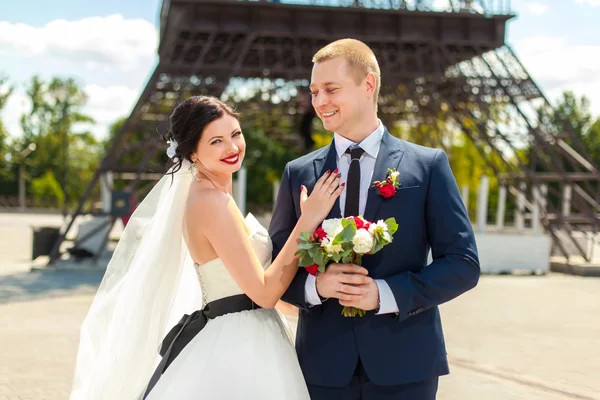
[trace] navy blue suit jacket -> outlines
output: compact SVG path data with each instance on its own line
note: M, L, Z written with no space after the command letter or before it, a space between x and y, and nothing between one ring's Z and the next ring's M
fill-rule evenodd
M394 197L384 200L375 188L370 188L364 216L367 220L374 221L395 217L399 227L392 242L375 255L363 257L363 264L373 279L384 279L389 285L399 308L399 314L376 315L373 310L363 317L346 318L341 315L342 308L336 299L328 299L321 305L309 307L305 298L306 271L301 268L282 299L300 308L296 345L299 361L307 382L314 385L340 387L349 385L359 357L369 378L374 384L386 386L420 381L449 373L445 345L438 306L476 286L480 272L477 249L471 224L446 155L443 151L415 145L391 136L386 130L383 136L372 179L383 181L389 168L397 168L401 185ZM310 193L317 179L327 170L336 169L336 151L333 142L328 146L286 164L269 230L274 248L273 257L277 256L293 229L300 215L299 197L301 185L307 186ZM339 204L335 204L328 218L341 218ZM428 252L431 248L433 262L427 265Z

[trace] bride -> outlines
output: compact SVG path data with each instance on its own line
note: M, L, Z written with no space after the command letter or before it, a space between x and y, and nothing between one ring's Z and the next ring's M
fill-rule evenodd
M232 174L240 168L245 152L245 143L237 115L230 107L213 97L190 97L176 108L170 118L171 128L166 137L170 145L166 152L176 163L139 205L123 232L89 312L82 326L71 400L166 399L309 399L308 393L285 320L274 307L297 272L296 244L301 231L313 232L326 217L343 189L338 173L327 173L320 178L309 197L305 186L301 193L301 217L281 252L271 264L272 246L267 232L252 215L243 217L232 198Z

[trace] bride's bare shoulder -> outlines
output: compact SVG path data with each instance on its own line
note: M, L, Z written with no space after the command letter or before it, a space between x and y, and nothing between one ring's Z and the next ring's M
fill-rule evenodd
M194 187L190 188L190 190L186 204L186 212L197 216L212 217L218 216L224 212L229 214L230 203L234 200L229 195L213 187L207 186L197 185Z

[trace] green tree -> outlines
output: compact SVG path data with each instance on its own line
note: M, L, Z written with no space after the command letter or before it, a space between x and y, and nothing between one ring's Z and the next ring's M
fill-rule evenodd
M252 114L242 115L241 125L246 142L246 152L244 165L247 170L247 199L248 209L254 212L260 212L273 205L273 183L280 180L286 163L294 159L299 155L295 148L289 144L290 134L294 129L293 121L285 116L286 107L271 107ZM288 141L287 145L281 139L285 136ZM243 110L251 107L247 106L239 108Z
M583 152L572 139L564 139L567 143L582 155L587 155L593 164L600 167L600 118L594 117L591 111L589 100L584 96L578 96L570 91L564 91L554 107L546 107L538 109L539 118L548 130L557 134L563 134L570 131L578 139L584 149ZM558 182L548 182L549 191L548 202L551 209L560 209L561 200L560 193L562 184ZM586 182L582 186L593 198L600 189L599 185L595 182ZM539 163L535 166L536 171L548 171L547 165L556 161L546 158L547 162L543 164ZM567 171L573 171L571 158L564 155L563 160L570 160L564 164ZM533 159L538 149L534 147L527 149L529 159Z
M7 130L0 119L0 183L0 194L3 194L15 189L15 182L14 171L11 170L11 144L9 140L9 136ZM4 76L0 74L0 112L3 110L13 90L13 88L8 85L8 79Z
M591 111L589 98L583 96L579 97L571 91L564 91L554 108L547 108L538 110L541 120L549 124L552 129L557 133L561 133L567 130L571 131L581 142L586 151L587 151L596 165L600 165L600 118L595 118ZM572 140L566 140L571 146L577 149Z
M245 129L244 134L247 146L247 152L245 158L244 165L247 169L247 200L249 208L253 208L256 213L271 205L273 200L273 183L280 180L284 168L286 163L297 157L297 154L277 141L270 138L263 129L257 127Z
M55 77L46 82L35 75L27 86L26 91L31 108L29 112L21 116L21 125L24 135L18 140L20 148L24 148L30 143L36 143L37 149L27 159L28 170L33 180L41 179L49 187L54 187L54 182L59 182L63 196L56 197L56 204L74 205L83 193L97 165L102 146L85 127L93 123L93 119L82 112L88 97L74 78ZM56 191L44 189L44 202Z
M583 138L583 143L589 152L596 165L600 167L600 116L595 122L591 124Z
M31 185L31 191L33 199L33 204L37 207L62 207L65 200L64 194L60 185L52 171L47 171L43 176L33 179Z

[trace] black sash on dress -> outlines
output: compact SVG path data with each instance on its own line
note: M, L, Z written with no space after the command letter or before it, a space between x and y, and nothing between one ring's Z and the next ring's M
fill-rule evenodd
M145 399L156 384L160 377L171 363L190 341L204 328L209 319L213 319L226 314L262 308L254 303L246 294L242 294L223 298L208 303L202 310L198 310L189 315L185 314L181 319L169 332L163 340L159 353L163 358L156 368L150 380L143 398Z

